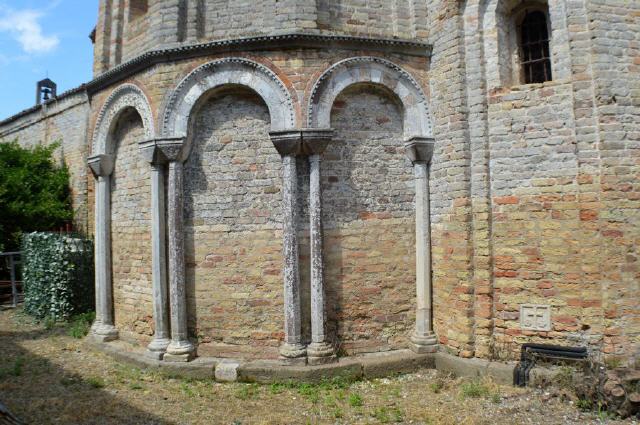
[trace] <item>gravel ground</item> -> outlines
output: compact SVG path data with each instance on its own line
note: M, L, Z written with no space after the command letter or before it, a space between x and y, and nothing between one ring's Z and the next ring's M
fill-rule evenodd
M120 364L103 354L86 349L81 340L72 338L62 326L46 329L43 325L35 324L18 310L0 310L0 399L13 413L30 424L320 424L372 424L383 423L430 424L638 424L633 420L618 420L603 413L581 412L570 402L545 391L499 386L487 380L477 381L454 379L432 370L391 378L351 383L339 381L318 385L287 384L282 385L231 384L168 378L156 372L146 371Z

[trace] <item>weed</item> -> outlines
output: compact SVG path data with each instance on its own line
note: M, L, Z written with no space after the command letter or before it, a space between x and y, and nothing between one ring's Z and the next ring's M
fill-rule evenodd
M144 389L144 386L139 383L135 382L137 383L134 383L130 384L129 388L133 390L140 390Z
M69 336L79 339L85 337L88 333L95 318L95 312L89 312L74 316L70 321L69 328L68 326L67 332Z
M358 394L357 393L353 393L349 395L348 402L351 407L358 407L363 406L363 401L362 397Z
M477 379L463 383L460 388L460 394L463 399L468 398L476 398L485 397L489 396L490 392L488 387L484 383Z
M334 418L339 419L344 417L344 413L342 409L338 407L333 410L333 414Z
M444 387L444 384L439 380L437 380L429 384L429 387L432 392L437 394L441 392Z
M500 404L502 399L500 393L496 392L495 392L491 394L491 401L495 404Z
M17 377L22 375L23 371L23 367L25 362L22 357L18 357L14 360L12 365L8 367L0 368L0 379L2 379L9 376L13 376Z
M23 371L23 367L25 363L25 359L21 357L17 357L14 361L13 368L12 372L13 376L21 376Z
M391 420L391 418L389 410L387 407L381 406L383 407L376 408L371 414L371 416L375 418L379 423L389 423Z
M105 383L103 379L99 377L90 377L85 381L93 388L97 389L104 388L106 384Z
M574 389L574 381L573 377L574 373L574 369L568 366L563 366L559 368L559 370L554 377L554 383L559 387L565 389Z
M593 407L593 405L591 401L586 399L579 399L576 403L576 405L580 410L587 411L591 410Z
M615 369L621 367L623 363L622 359L619 357L607 357L604 362L607 369Z
M242 384L238 389L235 394L236 398L240 399L241 400L247 400L251 398L255 398L257 394L257 386L254 384Z
M80 382L81 382L78 378L72 377L71 378L63 377L60 381L61 385L65 386L66 387L78 384Z
M281 394L286 389L286 385L281 383L272 383L269 388L269 392L274 395Z
M52 330L56 325L56 319L53 317L50 316L45 318L43 323L46 330Z
M188 382L181 382L180 387L182 392L186 395L190 397L194 397L195 395L194 391L193 390Z
M304 383L299 386L298 390L299 394L306 398L314 404L318 402L320 394L320 387L317 385L306 383Z

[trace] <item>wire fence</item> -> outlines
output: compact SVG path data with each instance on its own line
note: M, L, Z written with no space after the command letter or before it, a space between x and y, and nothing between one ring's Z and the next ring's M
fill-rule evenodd
M22 275L22 252L10 252L0 253L0 304L10 304L15 308L24 298Z

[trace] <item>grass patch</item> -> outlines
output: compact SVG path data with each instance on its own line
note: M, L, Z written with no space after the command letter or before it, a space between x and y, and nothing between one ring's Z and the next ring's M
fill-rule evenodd
M88 334L92 324L95 319L95 312L90 312L86 313L80 314L71 318L67 330L67 334L73 338L80 339L84 337Z
M473 379L475 380L468 381L461 384L460 389L460 395L462 399L473 398L477 398L488 397L490 394L490 390L488 386L484 383L477 379Z
M23 375L23 368L25 364L25 361L23 357L20 356L14 359L13 363L6 367L0 368L0 379L3 379L7 377L12 376L17 377Z
M375 409L370 415L379 423L404 422L404 417L403 412L398 407L394 407L390 408L385 406L382 406Z
M256 398L258 394L257 393L258 388L257 384L240 384L240 386L235 393L235 397L241 400L246 400Z
M99 389L104 388L106 385L104 380L100 377L88 377L86 381L92 388Z
M359 407L363 406L363 401L362 397L358 394L357 393L353 393L349 395L348 402L351 407Z

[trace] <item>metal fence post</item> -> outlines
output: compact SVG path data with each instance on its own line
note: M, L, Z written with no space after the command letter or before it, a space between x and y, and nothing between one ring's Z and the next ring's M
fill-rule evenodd
M11 281L12 289L12 293L13 307L15 308L17 305L17 296L18 298L16 282L15 270L15 266L14 255L10 255L9 257L10 265Z

